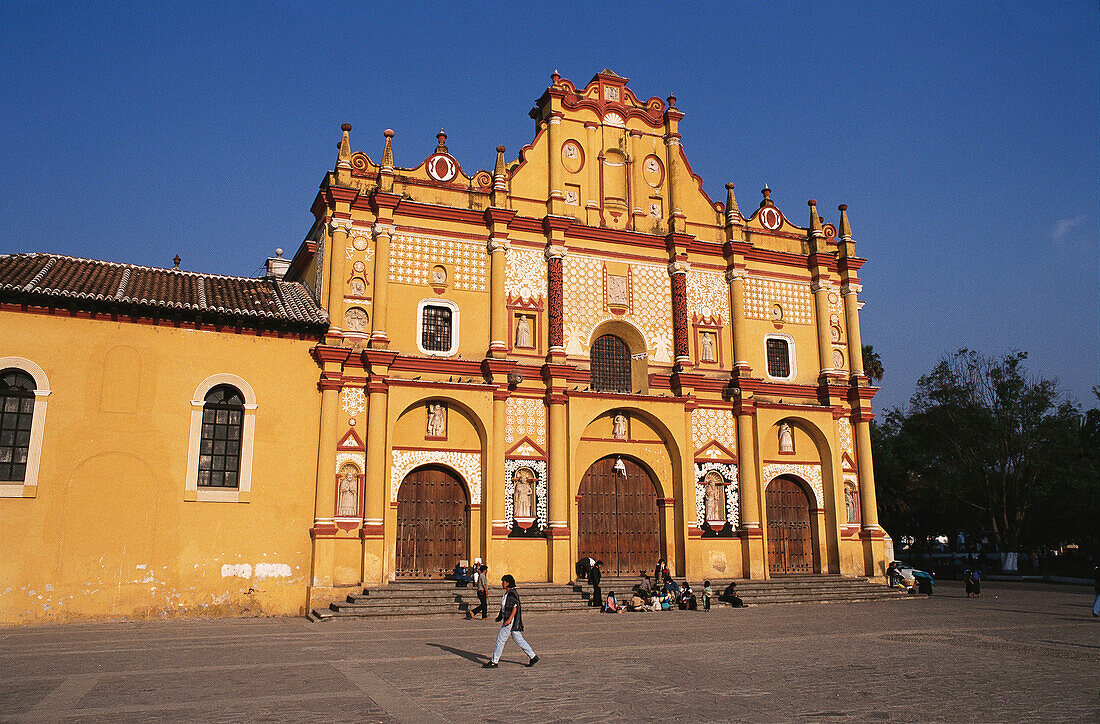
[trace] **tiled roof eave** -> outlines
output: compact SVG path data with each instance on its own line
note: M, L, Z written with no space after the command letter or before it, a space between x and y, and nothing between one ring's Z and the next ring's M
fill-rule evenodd
M118 299L102 295L44 290L23 291L10 285L0 285L0 302L5 302L84 311L118 313L161 319L168 321L185 320L198 323L229 324L235 322L264 329L280 329L323 333L328 327L327 319L304 319L279 316L265 310L242 310L199 306L180 302L166 302L127 298Z

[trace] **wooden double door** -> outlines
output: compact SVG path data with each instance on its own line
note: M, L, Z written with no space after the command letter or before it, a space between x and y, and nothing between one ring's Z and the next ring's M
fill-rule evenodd
M469 500L464 484L448 469L438 466L429 466L414 470L405 477L398 491L397 511L396 576L406 578L441 578L450 572L458 561L468 559Z
M578 557L588 556L603 561L602 571L604 576L637 576L641 570L652 570L660 556L660 519L656 487L648 472L632 460L611 456L597 461L587 471L581 483L578 498ZM619 470L614 469L619 458L623 462Z
M765 491L766 504L768 556L769 571L774 574L814 572L813 536L809 498L798 483L785 477L780 477L770 482Z

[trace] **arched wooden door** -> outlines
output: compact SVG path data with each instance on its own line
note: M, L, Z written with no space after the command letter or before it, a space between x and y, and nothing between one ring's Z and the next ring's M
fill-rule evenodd
M660 521L656 486L646 470L631 460L622 457L625 475L615 470L616 456L600 459L590 467L582 480L578 497L578 556L590 556L605 563L602 568L604 576L635 576L642 570L651 569L660 555Z
M405 477L398 491L396 557L396 576L408 578L441 578L450 572L459 560L467 559L469 502L465 487L457 477L447 469L439 466L429 466L414 470Z
M803 489L796 481L780 476L767 485L766 496L768 559L769 571L774 574L793 573L814 573L813 547L811 523L810 501Z

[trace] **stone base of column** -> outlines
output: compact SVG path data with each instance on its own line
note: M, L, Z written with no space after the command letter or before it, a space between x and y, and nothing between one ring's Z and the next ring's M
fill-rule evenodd
M756 580L762 580L766 578L766 566L762 526L758 523L744 523L741 529L743 561L742 568L745 578Z
M386 583L386 575L384 542L381 537L369 537L362 540L362 582L367 585L374 585Z
M886 559L884 532L880 527L873 529L864 529L860 535L863 549L864 565L864 575L868 577L885 579L885 571L889 563Z
M575 571L571 558L569 529L565 527L559 527L551 524L548 530L548 577L550 582L559 583L567 583L574 579Z

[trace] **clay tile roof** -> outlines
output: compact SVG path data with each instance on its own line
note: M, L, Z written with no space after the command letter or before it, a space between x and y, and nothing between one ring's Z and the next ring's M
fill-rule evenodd
M140 266L40 253L0 255L0 301L94 311L109 310L170 319L181 319L264 328L291 328L297 331L322 332L328 327L328 316L301 283L262 278L233 277Z

